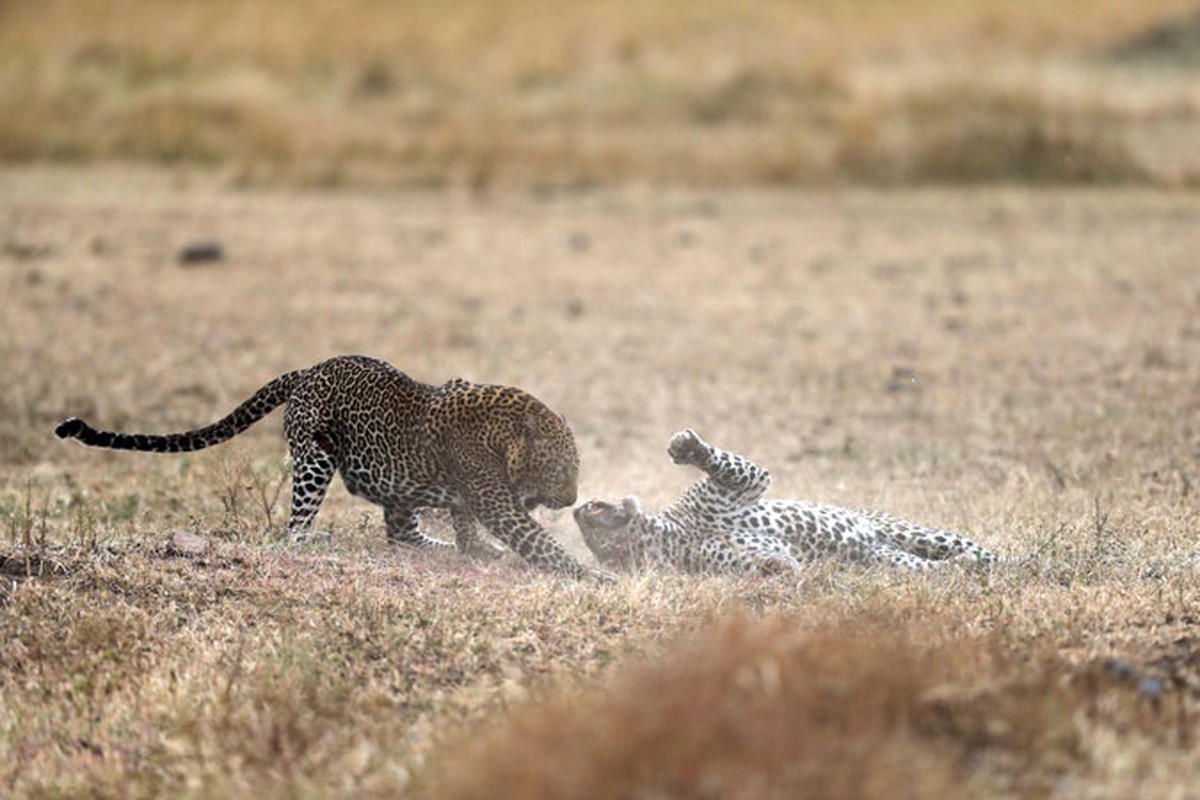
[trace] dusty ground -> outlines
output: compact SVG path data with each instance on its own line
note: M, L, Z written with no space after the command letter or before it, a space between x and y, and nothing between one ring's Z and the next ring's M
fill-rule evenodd
M232 191L195 173L117 169L6 169L0 179L0 513L0 793L19 796L221 796L236 789L271 796L432 794L478 796L514 776L497 765L534 760L567 776L555 789L521 789L530 796L741 796L796 796L800 785L861 796L949 793L1169 797L1199 792L1195 658L1200 455L1200 202L1194 193L1153 190L968 190L525 193L281 193ZM394 553L384 545L379 512L334 487L318 521L335 534L331 545L294 549L273 539L286 514L286 468L278 415L217 451L166 457L84 450L52 439L53 424L70 413L116 429L175 430L216 419L274 375L340 353L371 353L429 382L454 376L523 386L568 417L580 442L582 497L634 494L658 508L695 477L665 458L666 438L684 425L773 469L775 495L872 506L963 531L1018 560L988 581L952 574L912 580L863 570L817 569L798 585L655 575L600 589L541 576L508 561L488 565ZM649 718L674 719L666 687L679 675L737 709L737 692L785 690L755 713L805 721L771 758L727 763L690 738L676 750L594 755L621 734L581 728L573 708L669 739ZM208 236L224 244L224 262L182 267L179 247ZM452 756L462 723L482 720L502 733L476 740L468 768ZM852 703L889 663L909 665L875 700ZM576 553L583 549L566 511L539 516ZM832 695L787 693L810 670L829 677ZM691 645L672 644L732 614L742 620ZM168 543L179 530L203 537L203 554ZM704 641L727 657L703 673ZM667 699L613 709L622 696ZM872 760L850 745L861 740L886 755ZM698 712L690 731L724 717ZM614 764L599 777L577 766ZM857 739L855 719L878 725Z

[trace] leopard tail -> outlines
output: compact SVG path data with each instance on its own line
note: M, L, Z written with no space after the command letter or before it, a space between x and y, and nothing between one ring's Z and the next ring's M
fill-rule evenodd
M289 399L294 387L307 370L297 370L279 376L262 387L251 397L222 419L210 425L190 431L162 435L134 434L96 430L79 418L71 417L60 423L55 429L55 434L62 439L75 439L88 446L113 449L171 453L196 451L224 442L242 432Z

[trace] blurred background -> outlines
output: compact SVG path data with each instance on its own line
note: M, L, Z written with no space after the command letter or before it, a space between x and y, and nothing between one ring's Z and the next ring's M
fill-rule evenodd
M1196 184L1200 177L1200 7L1195 0L827 0L561 1L519 0L5 0L0 3L0 161L74 163L111 159L218 171L231 185L575 188L628 182L691 186L1004 182Z

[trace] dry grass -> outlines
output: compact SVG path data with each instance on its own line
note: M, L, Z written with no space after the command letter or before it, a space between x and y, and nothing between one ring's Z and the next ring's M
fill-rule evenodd
M792 798L959 797L975 794L1044 795L1095 756L1091 741L1119 719L1129 737L1184 749L1192 743L1197 710L1194 698L1166 709L1154 678L1129 679L1112 663L1076 668L1043 649L1045 642L1024 643L1018 652L1001 635L956 635L960 619L930 608L918 612L877 609L855 617L853 633L832 625L813 632L805 616L729 621L676 649L666 658L629 668L599 689L538 705L526 704L486 731L472 730L447 749L427 789L429 797L492 798L500 785L510 796L526 798L588 798L653 797Z
M1193 0L1030 2L923 0L860 3L708 0L689 4L494 2L274 2L266 0L167 3L135 0L94 6L61 0L17 0L0 7L0 158L9 162L120 159L218 169L233 184L463 186L565 186L638 182L677 185L923 181L1188 182L1200 172L1194 148L1200 105L1187 59L1173 56L1149 71L1102 55L1194 5ZM1016 112L994 137L995 114L979 117L997 96L1017 99ZM948 119L928 126L906 109L926 102L932 92Z
M1196 198L1180 191L999 189L786 192L644 192L471 195L230 191L194 173L23 169L0 172L0 480L0 794L14 797L479 796L481 787L520 786L525 796L1062 796L1167 797L1198 793L1196 648L1200 326ZM393 552L385 545L379 514L335 486L317 522L334 533L328 544L282 546L284 451L277 415L213 452L161 457L84 450L52 439L53 423L70 412L113 427L167 430L212 420L277 373L341 352L370 352L430 381L456 375L525 386L568 416L580 442L583 497L636 493L657 509L694 477L665 458L667 436L686 424L772 468L776 495L871 506L957 529L1017 559L987 581L959 572L917 579L827 565L796 582L637 576L603 589L539 575L510 560L487 564ZM177 247L200 235L219 238L229 258L210 266L179 266ZM540 517L577 554L583 548L566 512Z
M876 108L864 115L850 115L844 121L835 161L841 173L874 183L976 183L1017 182L1035 184L1116 184L1146 182L1153 175L1111 131L1121 124L1120 116L1100 107L1058 107L1057 101L1026 90L996 89L974 86L945 86L904 96L894 107Z

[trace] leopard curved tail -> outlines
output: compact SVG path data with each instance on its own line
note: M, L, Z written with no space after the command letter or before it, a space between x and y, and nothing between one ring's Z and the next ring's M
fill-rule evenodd
M283 403L287 402L296 383L307 370L299 370L284 374L266 384L228 415L213 424L190 431L162 435L134 434L96 430L79 418L71 417L60 423L55 429L55 435L62 439L75 439L88 446L115 449L170 453L195 451L221 443L241 433Z

